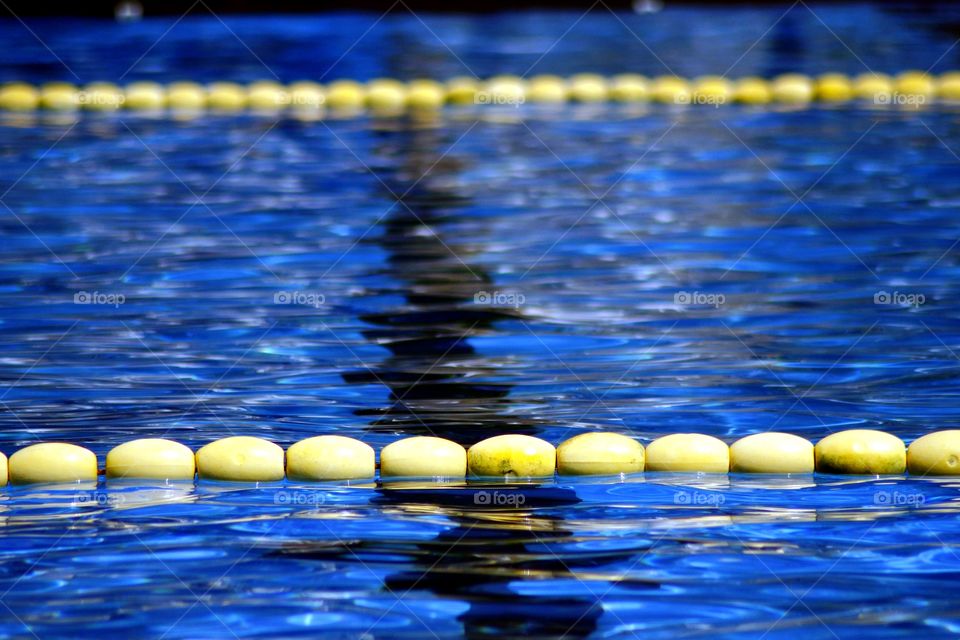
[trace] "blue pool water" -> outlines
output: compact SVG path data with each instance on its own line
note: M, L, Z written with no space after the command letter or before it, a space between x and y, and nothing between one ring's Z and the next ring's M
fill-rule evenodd
M227 435L258 435L284 445L318 434L349 434L379 447L405 436L434 433L466 444L507 431L534 434L555 443L583 431L607 429L649 440L670 432L701 431L727 440L776 428L816 439L846 427L879 428L909 440L936 429L958 428L960 112L956 107L765 109L570 107L553 110L529 107L447 111L435 121L264 118L0 115L0 295L0 451L56 439L87 445L100 455L132 437L172 437L195 447ZM943 478L651 475L466 487L226 483L16 487L1 491L0 636L19 638L164 638L644 637L815 638L953 637L960 632L958 483ZM2 79L135 80L453 76L466 74L603 72L759 74L959 67L950 15L796 4L793 9L669 10L651 17L607 13L467 17L343 15L328 19L189 16L130 24L10 20L0 25Z

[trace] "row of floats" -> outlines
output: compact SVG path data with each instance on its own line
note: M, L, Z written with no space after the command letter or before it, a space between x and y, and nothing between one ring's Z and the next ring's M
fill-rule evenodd
M223 113L327 110L349 114L361 113L386 114L436 110L448 105L518 105L524 103L550 104L607 102L718 105L733 103L760 105L772 103L799 105L815 102L834 103L857 101L881 105L918 106L933 101L960 102L960 72L952 71L936 75L921 71L908 71L895 75L868 73L852 76L829 72L815 77L791 72L768 79L757 77L729 78L714 75L688 79L675 76L648 77L637 74L622 74L610 77L585 72L567 78L545 74L528 78L505 75L483 80L461 76L444 82L430 79L400 80L383 77L365 82L338 80L325 84L306 80L286 85L276 81L259 81L248 84L229 82L201 83L185 81L163 84L146 80L122 86L108 82L96 82L80 86L64 82L52 82L40 85L13 81L0 87L0 110L23 112L38 110L69 111L79 110L106 111L128 110L146 112L168 110L186 112L207 111Z
M510 434L488 438L466 448L456 442L433 436L408 437L383 447L379 459L379 477L453 479L466 477L539 478L561 475L612 475L652 472L809 474L813 472L868 475L901 474L943 476L960 475L960 430L937 431L917 439L908 448L900 438L881 431L857 429L834 433L814 444L807 439L787 433L771 432L747 436L729 445L715 437L702 434L671 434L655 439L646 447L634 438L618 433L591 432L572 437L556 447L542 439L528 435ZM373 479L377 473L376 451L366 443L345 436L323 435L299 441L285 451L279 445L259 437L233 436L213 441L195 452L180 442L156 438L138 439L117 446L107 453L104 474L109 478L184 480L204 479L241 482L266 482L283 480L318 481ZM0 453L0 483L22 484L96 481L101 472L96 455L87 448L67 443L50 442L31 445L17 451L8 459Z

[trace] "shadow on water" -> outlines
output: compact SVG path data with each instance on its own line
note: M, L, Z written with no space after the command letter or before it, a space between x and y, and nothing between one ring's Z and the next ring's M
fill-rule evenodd
M475 294L493 281L490 273L470 262L471 248L443 229L454 220L454 210L467 204L460 196L438 185L451 182L441 178L460 169L454 152L441 159L446 143L433 128L415 128L383 133L385 146L408 150L389 184L392 192L405 195L384 221L378 241L387 253L389 274L401 282L406 304L395 310L361 318L377 327L364 333L367 338L385 346L392 354L378 366L375 376L390 387L392 404L370 424L372 428L398 431L412 435L437 435L468 445L485 438L507 432L535 434L538 430L536 421L508 415L510 384L481 382L498 374L498 363L477 353L469 338L492 330L495 322L516 316L517 311L484 308L473 304ZM479 515L475 497L484 489L446 490L386 487L376 500L386 508L435 511L457 524L426 544L419 544L412 568L387 577L386 585L394 594L422 588L443 596L470 601L470 608L461 617L466 637L517 635L582 637L594 631L601 610L595 599L521 596L510 591L507 583L533 571L555 576L570 575L570 569L559 557L531 549L531 545L572 536L559 517L532 517L529 511L495 509ZM556 505L579 502L573 491L551 490ZM415 182L405 185L402 174Z
M391 354L371 370L345 374L347 383L383 383L391 389L390 405L377 412L357 412L370 418L369 429L413 435L438 435L466 445L505 432L537 434L539 422L509 413L511 384L482 382L498 376L499 362L478 354L469 339L493 329L496 322L514 317L519 312L473 306L474 295L493 280L480 266L468 264L473 250L444 229L455 220L453 211L466 202L440 185L459 168L454 153L441 157L450 142L433 129L405 128L381 131L378 149L403 149L403 158L384 179L393 193L406 194L383 222L378 242L386 251L388 275L400 282L406 303L390 311L366 315L361 319L374 326L363 334L369 340L388 349ZM550 592L520 593L510 585L525 579L576 581L575 570L595 566L599 560L583 553L573 556L552 552L552 547L572 541L573 532L554 508L581 502L573 489L516 484L440 486L387 483L374 500L382 509L406 514L441 516L454 524L434 539L388 551L403 556L405 568L386 577L385 588L398 597L415 590L426 590L440 597L467 603L470 607L459 616L466 637L586 637L595 631L602 609L598 597ZM363 541L346 550L306 544L285 550L282 554L299 558L349 560L383 543ZM514 498L509 506L486 506L483 501L494 492Z
M377 170L390 190L387 197L401 196L382 223L377 243L387 252L386 275L398 281L405 303L397 308L361 316L361 320L373 326L362 334L391 353L372 369L343 374L348 383L386 385L391 390L389 407L359 410L355 414L371 419L369 429L416 435L436 435L468 446L490 436L507 432L533 434L538 431L538 422L509 413L511 384L500 382L504 362L478 354L469 339L492 331L495 322L520 316L515 309L486 307L474 303L475 295L493 282L489 273L469 260L475 250L452 235L443 234L444 226L454 222L456 209L468 203L460 196L438 185L438 178L455 174L460 162L450 154L443 156L445 140L436 129L380 130L381 149L406 149L402 162L388 165L387 175Z

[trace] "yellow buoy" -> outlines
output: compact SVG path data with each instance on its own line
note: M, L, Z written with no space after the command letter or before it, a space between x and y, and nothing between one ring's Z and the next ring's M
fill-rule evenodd
M753 473L812 473L815 468L814 446L811 442L801 437L786 433L769 432L751 435L740 439L730 446L730 470L734 472Z
M942 100L951 102L960 101L960 72L946 72L938 77L936 81L936 89L937 97Z
M82 90L78 95L78 101L81 107L88 110L99 111L111 111L116 110L122 107L126 99L123 90L115 84L103 82L95 82L84 86Z
M859 99L871 102L875 104L889 104L894 90L894 82L888 75L869 72L856 76L853 81L852 86L854 96Z
M435 110L439 109L444 105L446 98L446 92L445 88L441 83L431 80L420 79L409 82L407 86L407 106L413 110Z
M455 442L438 437L418 436L404 439L390 444L381 451L380 459L381 477L439 477L462 478L466 475L467 465L467 452L463 447Z
M853 85L850 80L846 75L838 73L827 73L817 77L815 81L815 94L817 99L824 102L843 102L851 100L854 95Z
M221 439L206 445L196 452L196 461L197 469L201 478L232 481L272 481L284 479L284 453L281 447L264 439L247 436L235 436Z
M765 79L757 77L745 77L736 81L733 88L733 100L739 103L751 105L760 105L769 103L772 99L772 92L769 84Z
M483 90L478 92L475 97L475 102L479 104L500 105L517 105L525 102L527 86L525 81L521 77L506 75L500 75L489 79Z
M526 94L526 99L535 103L549 103L554 104L566 102L568 98L569 90L566 82L562 77L551 75L540 75L531 78L528 84Z
M653 441L646 447L646 471L698 472L725 473L729 470L729 448L723 441L711 436L700 434L684 434L665 435Z
M128 109L139 110L160 110L164 108L166 103L166 92L163 86L154 82L136 82L126 86L125 93L124 107Z
M106 456L106 476L113 478L138 478L184 480L193 480L195 473L195 456L190 448L178 442L165 439L148 438L134 440L115 447Z
M894 95L898 104L909 106L918 106L932 100L936 92L936 86L933 78L930 74L920 71L908 71L897 75L895 79Z
M960 475L960 430L945 430L926 435L914 441L907 450L907 467L910 474L919 475Z
M489 438L468 448L468 469L473 476L503 476L534 477L551 476L555 473L556 459L556 449L549 443L541 439L525 435L508 434Z
M719 106L727 103L732 99L734 87L732 83L724 77L718 76L704 76L694 80L692 92L692 102L696 104L712 106Z
M815 448L816 470L823 473L846 474L902 474L906 467L906 449L902 440L890 434L874 430L855 430L840 431L819 441Z
M475 103L476 94L481 88L479 80L469 77L462 76L453 78L447 81L446 86L447 95L446 98L448 103L458 105L471 105Z
M607 81L604 77L597 74L583 73L569 77L569 95L572 101L590 103L602 102L607 100L609 95L609 87Z
M648 100L650 96L650 90L649 83L646 77L636 74L619 74L611 78L609 93L611 99L620 102L640 102Z
M8 460L5 454L0 453L0 486L6 486L8 482Z
M403 83L393 79L385 78L378 78L367 83L366 94L367 107L374 113L380 115L393 115L403 111L407 101L407 87Z
M287 107L291 101L287 89L279 82L263 80L251 83L247 88L247 98L249 108L254 110L268 112L278 111Z
M48 482L65 482L96 481L98 472L97 459L93 452L83 447L65 443L40 443L23 448L13 454L9 459L9 479L12 484L24 484Z
M329 109L342 112L350 112L362 110L366 101L366 96L365 87L359 83L351 80L338 80L331 83L327 86L326 99L326 104Z
M0 88L0 109L15 111L31 111L36 109L40 103L40 94L34 86L25 83L16 82L9 83Z
M207 95L204 87L194 82L175 82L168 85L167 98L167 102L170 109L181 111L198 111L204 109L207 103Z
M318 83L310 81L300 81L290 84L287 88L288 98L290 107L295 110L316 110L322 108L325 102L325 95L323 87Z
M774 101L789 104L805 104L810 102L814 97L814 85L811 79L807 75L792 73L780 75L774 78L771 84L772 97Z
M650 95L655 101L667 104L689 104L692 95L690 85L685 79L674 76L661 76L654 78L650 86Z
M210 109L218 111L234 112L242 110L246 108L248 100L247 91L242 85L230 82L215 82L207 86L207 103Z
M582 434L564 441L557 449L557 468L560 475L606 475L642 472L645 464L644 448L637 440L620 434L599 432Z
M60 111L71 111L77 109L79 105L79 91L76 86L65 82L51 82L41 86L39 95L40 105L45 109Z
M287 451L287 473L290 479L305 480L337 480L366 479L375 477L375 451L368 445L356 439L335 435L325 435L310 438L300 441L289 447Z

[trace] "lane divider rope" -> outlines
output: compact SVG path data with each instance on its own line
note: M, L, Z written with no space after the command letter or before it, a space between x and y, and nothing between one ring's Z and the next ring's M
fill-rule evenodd
M527 79L503 74L483 81L462 76L443 82L421 78L405 82L384 77L363 83L351 80L338 80L325 84L303 81L285 85L274 81L260 81L245 85L231 82L175 82L165 85L154 82L137 82L123 86L107 82L96 82L80 86L64 82L51 82L37 86L23 82L11 82L0 86L0 111L29 112L116 111L194 113L206 111L226 114L243 112L266 113L290 111L306 116L330 113L341 115L396 115L406 112L431 112L449 105L500 105L586 103L655 103L679 105L774 104L800 106L816 103L850 103L878 107L919 108L929 103L960 103L960 70L935 75L920 71L907 71L894 75L867 73L851 77L837 72L813 76L789 72L770 79L755 77L732 79L714 75L687 79L674 76L647 77L637 74L622 74L609 77L584 72L565 78L546 74Z
M510 434L491 437L466 448L450 440L428 436L409 437L388 445L380 451L379 471L381 480L399 478L462 479L466 477L543 478L554 476L613 475L648 472L811 474L815 471L828 474L948 476L960 475L960 430L935 431L912 442L908 449L900 438L877 430L855 429L833 433L816 443L792 434L771 432L746 436L729 445L710 435L685 433L660 436L645 447L636 439L613 432L589 432L570 438L555 448L550 442L528 435ZM325 434L299 441L285 450L269 440L248 436L226 437L207 444L194 453L189 447L169 439L138 439L114 447L106 456L105 477L168 480L208 479L241 482L268 482L286 479L305 481L364 480L376 478L378 465L373 447L353 438ZM52 442L31 445L17 451L8 459L0 453L0 484L65 483L97 481L100 471L95 453L75 444Z

